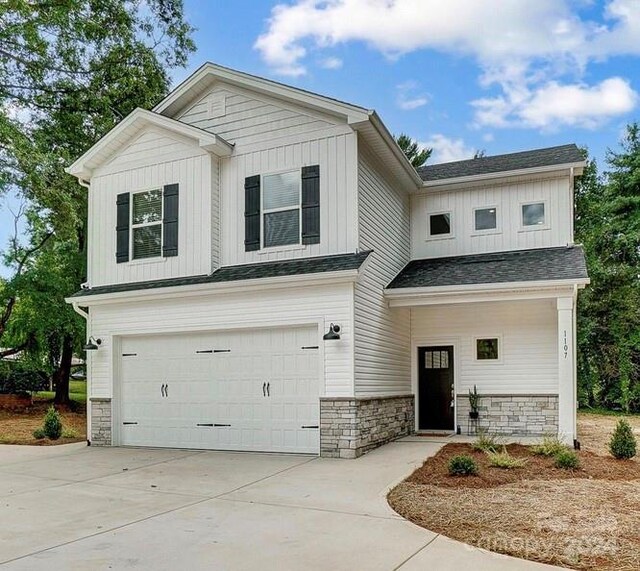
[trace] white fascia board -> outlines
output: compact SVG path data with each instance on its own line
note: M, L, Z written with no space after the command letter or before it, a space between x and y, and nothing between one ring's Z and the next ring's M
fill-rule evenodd
M573 168L573 174L579 176L586 165L586 161L579 161L581 162L550 165L509 171L500 171L489 173L429 181L423 181L422 185L423 189L437 189L444 187L495 179L516 177L521 176L540 174L549 172L566 170L570 172Z
M154 112L164 114L171 106L175 104L199 83L210 78L237 85L282 99L292 101L302 106L317 109L346 118L349 122L366 119L369 111L360 107L326 97L277 82L207 62L177 87L153 109Z
M560 291L568 291L572 292L577 288L583 288L591 281L587 278L576 280L552 280L521 282L511 282L491 284L406 288L385 289L384 294L391 306L401 306L486 301L498 301L507 299L506 294L510 294L508 298L533 299L543 297L556 297Z
M126 144L130 140L130 136L121 142L117 143L115 147L109 148L119 136L121 134L138 123L141 128L148 125L154 125L163 129L174 132L196 141L200 147L219 156L229 156L233 150L234 146L217 135L141 108L137 108L112 129L72 164L64 170L68 173L82 179L89 179L94 169L101 163L91 164L92 161L100 160L100 154L108 148L109 149L104 158L105 161L114 154L116 150Z
M114 303L125 303L135 301L149 301L169 298L198 296L207 294L248 293L287 287L297 287L321 285L329 283L343 283L356 282L360 270L355 269L304 275L283 276L245 280L172 286L157 288L134 290L65 298L65 302L84 307Z

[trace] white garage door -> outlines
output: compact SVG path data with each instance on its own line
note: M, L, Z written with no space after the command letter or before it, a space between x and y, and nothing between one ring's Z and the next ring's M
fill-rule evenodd
M162 335L123 338L120 389L120 444L127 445L208 449L310 453L319 453L319 362L318 333L316 328L298 327L290 328L243 330L217 333Z

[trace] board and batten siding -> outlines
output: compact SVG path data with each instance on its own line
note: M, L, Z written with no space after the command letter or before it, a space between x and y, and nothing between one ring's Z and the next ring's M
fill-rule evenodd
M456 392L465 395L475 384L481 394L509 395L524 394L558 394L557 312L555 299L493 302L411 308L411 328L413 345L447 345L455 342ZM500 339L500 362L480 361L475 360L475 338L480 337L496 337Z
M276 138L289 137L320 130L333 126L337 120L306 109L283 102L265 95L262 95L223 83L218 83L211 88L207 94L178 117L180 121L214 133L239 147L272 140Z
M341 134L328 135L324 132L318 132L319 138L309 138L304 141L243 153L239 152L230 157L221 160L221 222L222 240L221 265L229 265L353 252L357 249L357 159L356 134L346 131ZM317 164L320 168L320 242L316 244L279 247L245 252L244 197L244 182L246 177L293 170L300 172L302 167Z
M320 322L322 331L318 331L318 344L323 358L324 384L321 388L322 394L328 396L353 396L353 283L321 286L269 289L239 293L224 293L176 297L169 299L95 305L90 307L90 334L103 340L99 350L89 354L90 397L112 398L113 394L112 378L117 372L118 355L112 355L114 336L214 331L255 327L273 327L291 325L316 325ZM332 322L341 324L341 340L324 343L321 337Z
M154 129L149 129L141 134L136 140L94 173L89 191L88 280L92 287L117 283L125 283L210 273L217 264L216 255L217 241L212 232L212 217L216 217L218 197L211 195L219 190L213 182L218 180L218 159L200 148L192 141ZM150 190L174 183L179 183L179 232L178 255L174 257L134 260L124 263L116 264L116 198L119 193Z
M571 205L572 195L569 176L532 180L523 180L506 184L497 184L450 191L432 191L412 197L412 255L413 259L472 254L478 253L562 246L573 242L571 223L572 210ZM521 225L521 205L526 202L545 202L547 222L544 227L535 229L523 229ZM452 212L453 236L428 238L428 219L429 213ZM496 207L498 218L496 231L476 232L474 228L474 209L481 207Z
M361 143L359 149L358 174L359 248L373 251L355 287L355 387L357 396L379 396L411 393L410 356L410 314L407 308L389 308L382 291L404 266L409 259L410 245L410 208L408 194L398 188L399 184L387 180L374 166L374 159Z

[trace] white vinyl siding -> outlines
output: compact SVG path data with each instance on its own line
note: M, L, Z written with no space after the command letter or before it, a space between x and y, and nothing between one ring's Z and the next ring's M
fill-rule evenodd
M89 191L88 280L92 287L110 284L135 282L192 275L209 274L217 264L212 258L212 246L216 243L212 238L212 221L214 209L212 194L218 187L212 183L217 179L217 159L194 144L154 130L144 133L110 162L95 172ZM152 258L116 264L116 196L122 192L136 193L174 183L179 184L179 233L178 256L166 258ZM161 147L157 150L151 144L155 139ZM168 156L164 151L165 147L172 151ZM164 146L167 140L173 141L170 145Z
M517 394L558 394L557 310L555 298L542 300L475 303L417 308L411 308L411 332L414 346L421 343L426 345L455 344L456 373L456 390L458 394L465 394L476 385L479 393L504 395ZM499 360L476 360L476 341L481 338L498 338Z
M362 250L374 250L356 286L355 295L355 313L356 331L355 346L356 394L360 396L407 394L411 392L410 358L410 334L409 310L400 308L390 309L383 295L383 289L408 261L410 244L409 225L409 197L397 185L386 180L373 166L374 161L360 144L359 166L359 224L360 246Z
M262 150L238 154L221 161L222 211L221 221L222 229L222 254L221 265L232 265L284 259L355 252L357 245L357 162L355 133L324 137ZM244 246L245 234L244 211L244 182L246 177L278 172L295 171L300 175L302 166L320 165L320 242L316 244L276 247L266 250L246 252Z
M328 396L353 396L353 285L349 283L323 286L268 289L243 293L182 296L161 300L90 306L90 334L103 340L100 349L88 356L91 381L91 397L112 397L113 356L112 351L114 337L132 335L194 331L210 331L251 327L273 327L288 324L297 326L309 324L319 326L318 341L323 359L322 367L324 382L319 390ZM321 337L332 322L342 325L341 340L333 342L322 342Z
M571 200L570 178L566 176L542 179L522 179L517 182L478 186L448 191L431 191L412 197L412 258L416 259L490 252L561 246L572 243ZM443 236L429 237L428 228L429 214L451 212L455 231L453 237ZM522 227L522 204L545 202L545 224L541 227ZM497 228L481 231L475 229L475 212L483 208L497 208Z
M272 140L277 138L313 132L331 127L336 121L315 112L284 103L273 98L252 93L241 88L220 83L215 86L203 97L178 118L182 122L213 132L239 147ZM224 98L224 114L212 113L212 100Z

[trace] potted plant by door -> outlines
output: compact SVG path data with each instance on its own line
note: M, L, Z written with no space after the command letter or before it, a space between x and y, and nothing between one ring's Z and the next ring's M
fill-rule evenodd
M469 415L471 419L477 419L479 415L478 407L480 398L480 395L478 394L476 385L474 384L473 391L469 390L469 395L468 395L470 407Z

